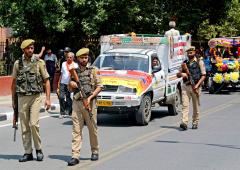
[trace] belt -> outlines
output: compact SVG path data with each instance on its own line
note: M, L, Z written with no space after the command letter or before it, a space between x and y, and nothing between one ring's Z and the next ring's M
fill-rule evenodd
M29 96L33 95L40 94L40 92L35 92L33 93L18 93L19 96Z

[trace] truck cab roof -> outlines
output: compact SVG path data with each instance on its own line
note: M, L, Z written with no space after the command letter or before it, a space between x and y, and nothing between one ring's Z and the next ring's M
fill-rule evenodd
M131 48L119 48L110 50L104 52L104 54L113 53L119 53L123 54L121 53L130 54L137 54L148 55L156 51L152 49L151 49Z

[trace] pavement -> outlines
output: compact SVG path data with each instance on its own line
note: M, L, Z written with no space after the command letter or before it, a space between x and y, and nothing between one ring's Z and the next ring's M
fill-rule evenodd
M9 96L0 96L0 121L11 120L13 117L12 100L12 96L11 95ZM51 102L51 106L50 110L56 110L60 107L59 104L58 98L56 94L57 93L51 93L51 98L50 96ZM41 105L40 112L41 113L46 111L44 107L44 103ZM45 94L42 94L43 99L43 103L44 102L45 100Z

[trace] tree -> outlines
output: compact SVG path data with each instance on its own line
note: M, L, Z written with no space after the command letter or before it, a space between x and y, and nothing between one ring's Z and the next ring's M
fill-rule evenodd
M198 36L204 39L210 40L208 39L213 38L214 38L218 35L219 36L226 37L239 36L240 34L240 2L237 0L232 0L229 9L226 13L226 17L220 19L220 22L215 24L210 24L209 19L206 19L199 27L199 29Z
M103 34L122 33L134 32L139 33L155 33L160 32L162 35L168 28L168 23L171 18L175 18L177 22L177 28L182 33L192 30L194 37L198 36L197 32L200 24L208 19L209 24L214 24L219 23L220 19L227 15L225 13L229 7L229 1L225 0L218 0L217 4L212 0L203 0L200 2L196 0L120 0L38 0L2 0L0 3L0 25L10 27L14 30L14 36L22 38L29 37L46 42L55 46L60 46L60 44L65 44L71 46L79 45L81 40L91 36L98 37ZM234 21L237 19L235 18L228 18Z

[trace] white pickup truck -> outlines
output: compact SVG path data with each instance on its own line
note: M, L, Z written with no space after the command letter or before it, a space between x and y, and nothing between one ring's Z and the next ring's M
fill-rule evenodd
M94 62L93 65L99 68L99 75L104 88L99 94L97 99L98 113L106 113L115 114L113 113L127 114L131 120L140 125L147 125L151 117L151 109L154 104L158 104L161 106L167 106L170 115L175 115L179 113L181 107L180 98L182 79L175 76L182 63L185 58L185 50L187 46L190 46L191 40L190 35L186 35L174 37L161 37L158 35L141 35L131 36L122 34L101 36L101 53ZM159 62L157 66L152 66L152 57L157 55Z

